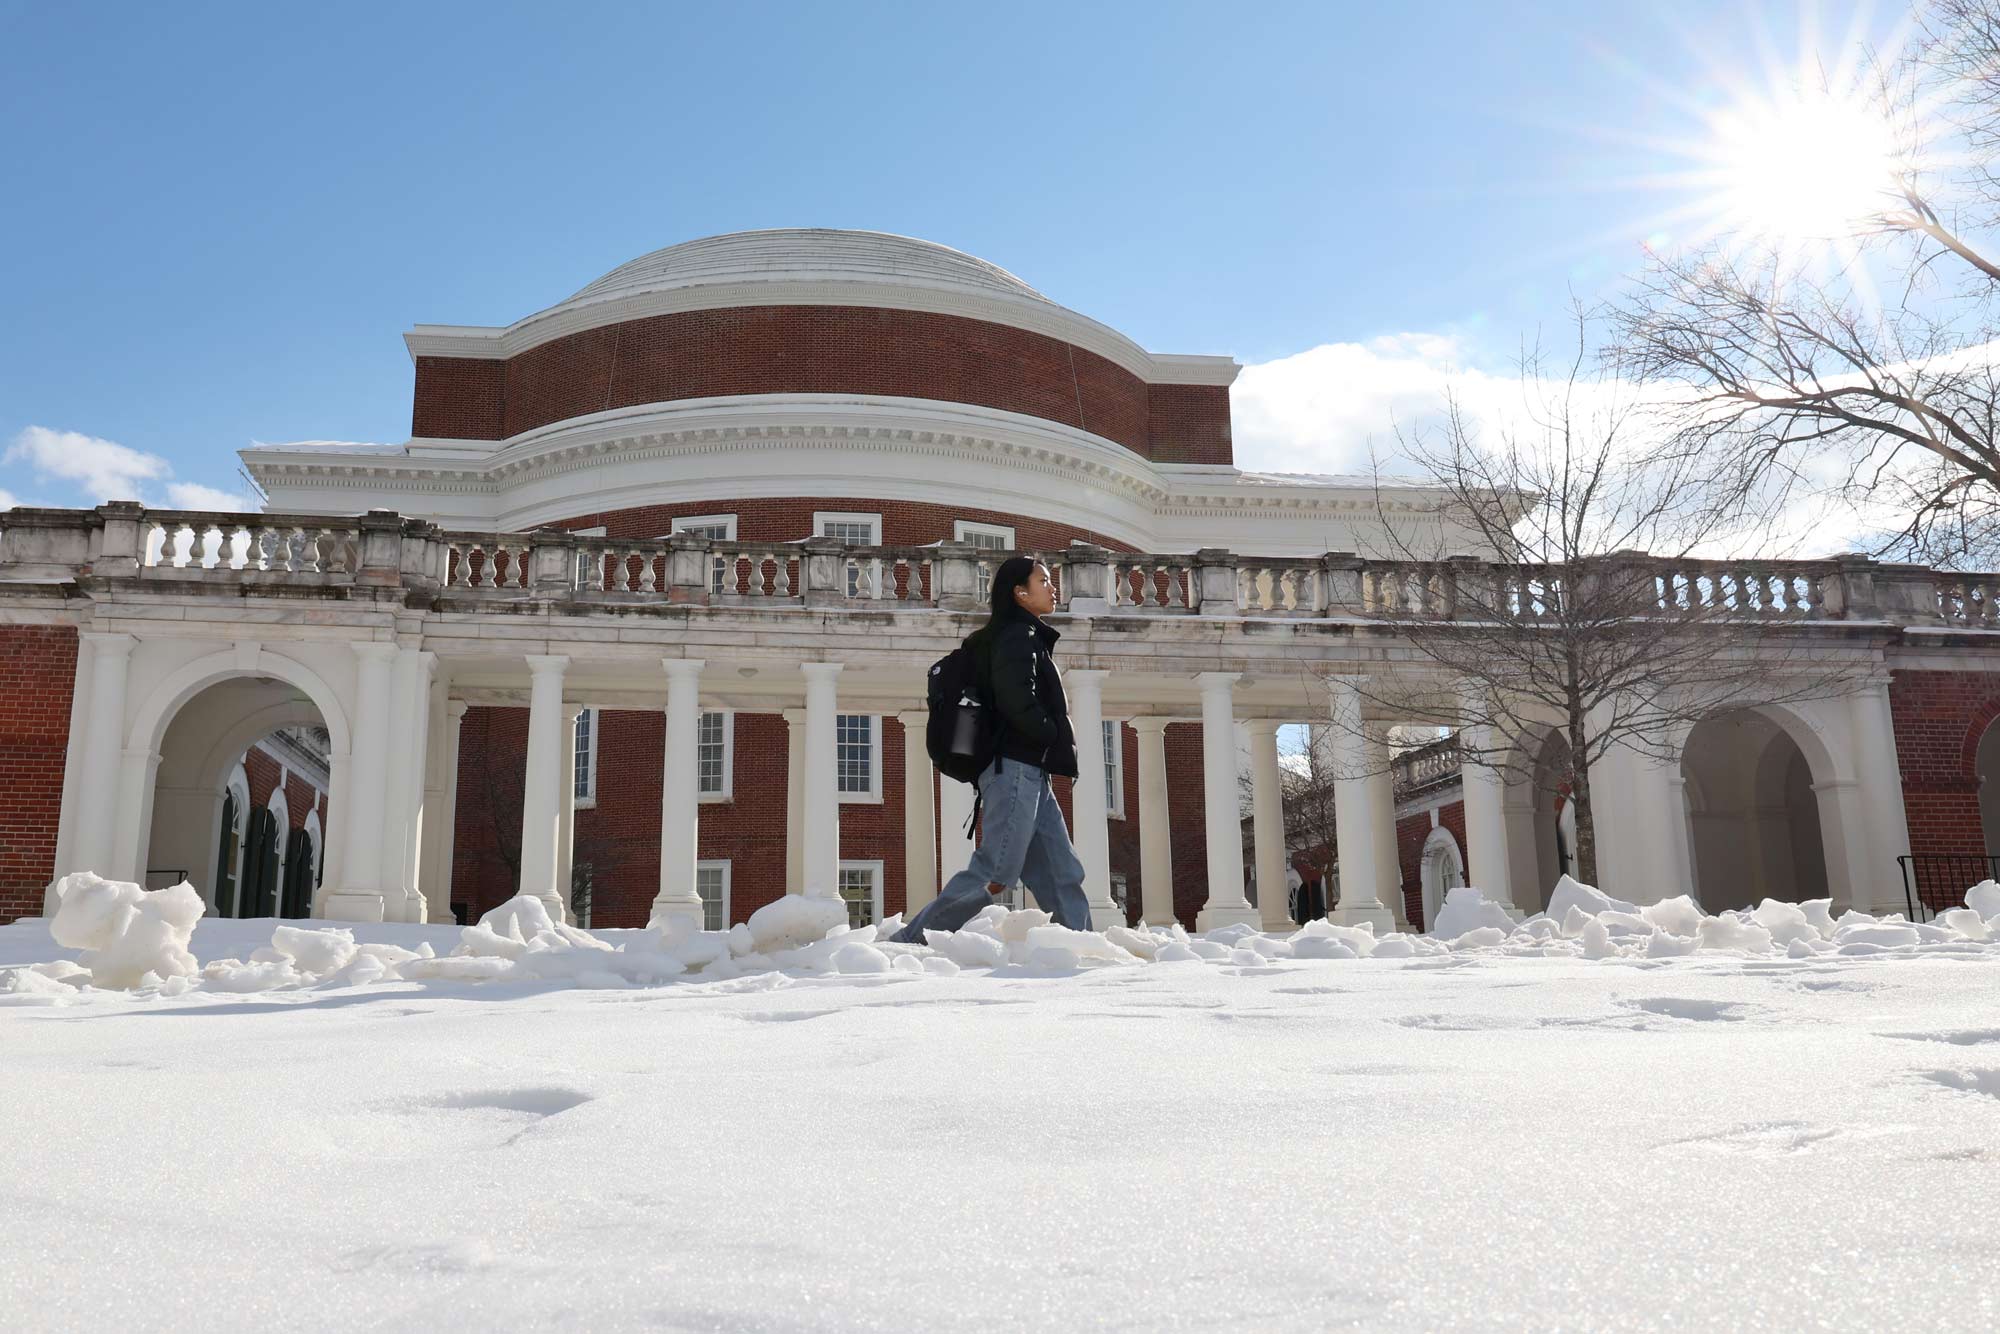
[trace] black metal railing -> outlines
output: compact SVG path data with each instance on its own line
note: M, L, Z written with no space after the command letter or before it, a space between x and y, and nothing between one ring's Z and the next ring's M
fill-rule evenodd
M2000 879L2000 857L1980 853L1907 854L1897 859L1902 872L1910 921L1928 921L1940 912L1963 905L1967 889L1985 880Z

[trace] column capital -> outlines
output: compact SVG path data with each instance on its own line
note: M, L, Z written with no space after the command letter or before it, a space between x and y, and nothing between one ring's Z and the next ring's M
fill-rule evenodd
M122 632L96 631L84 631L79 638L88 641L97 653L121 656L129 654L138 641L134 635Z
M804 724L807 717L807 710L801 706L781 710L781 715L791 727L796 728Z
M1072 682L1085 685L1097 686L1112 673L1107 669L1073 668L1064 670L1062 674L1065 682Z
M573 739L574 725L581 713L590 707L586 702L574 700L565 700L562 707L563 717L566 725L571 726Z
M664 670L670 678L686 677L691 678L698 678L705 666L705 660L688 658L663 658L662 663Z
M1238 720L1239 724L1245 728L1252 737L1275 737L1280 728L1286 725L1284 720L1264 718L1247 718Z
M927 728L929 717L928 710L910 710L897 712L894 716L907 730L918 731Z
M841 673L844 667L844 663L824 662L807 662L800 664L800 669L809 681L822 680L830 681Z
M1165 728L1175 720L1166 717L1153 715L1144 715L1124 719L1126 725L1142 736L1163 735Z
M1195 677L1203 693L1226 690L1233 686L1242 677L1241 673L1212 671L1199 673Z
M466 701L458 699L449 699L447 703L447 711L451 720L455 724L460 723L470 706Z
M350 646L357 657L365 661L390 662L398 652L398 646L393 642L374 640L354 641Z
M549 674L561 675L571 660L567 655L525 655L525 660L531 672L538 676Z

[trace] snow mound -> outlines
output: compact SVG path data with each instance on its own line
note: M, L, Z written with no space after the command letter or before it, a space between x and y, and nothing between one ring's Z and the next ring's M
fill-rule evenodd
M108 881L86 871L64 876L56 885L58 907L49 927L57 945L82 951L80 962L90 973L94 987L127 990L192 976L199 970L189 946L195 924L206 909L197 891L185 881L166 889L148 892L135 883Z

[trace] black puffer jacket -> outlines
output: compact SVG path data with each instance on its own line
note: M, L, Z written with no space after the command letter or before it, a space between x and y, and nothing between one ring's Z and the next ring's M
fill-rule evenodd
M1053 774L1074 778L1078 771L1077 750L1060 675L1052 659L1059 632L1029 613L1021 612L993 620L965 640L978 666L980 684L998 712L1000 731L997 754L1003 759L1035 765Z

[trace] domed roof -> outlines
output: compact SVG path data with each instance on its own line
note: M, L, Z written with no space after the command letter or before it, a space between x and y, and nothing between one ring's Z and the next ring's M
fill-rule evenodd
M775 229L724 234L674 245L629 261L589 284L557 308L562 309L640 294L726 284L848 282L921 287L1050 304L1046 297L1000 267L943 245L885 233L832 229Z

